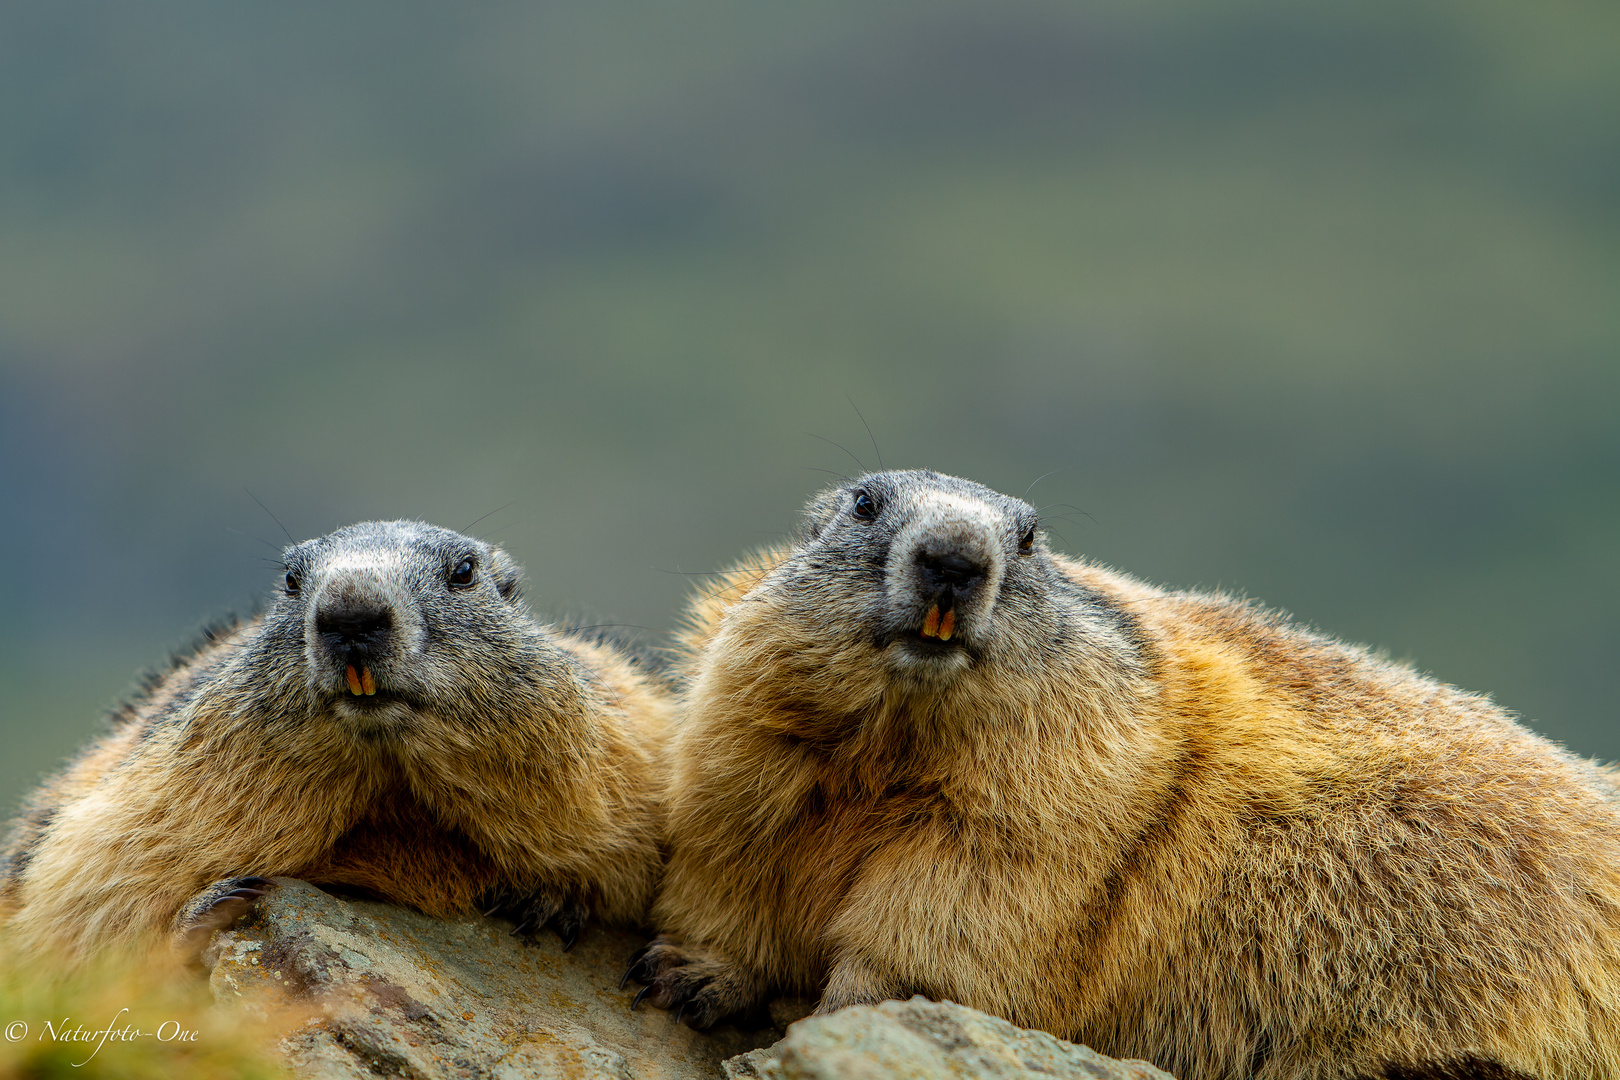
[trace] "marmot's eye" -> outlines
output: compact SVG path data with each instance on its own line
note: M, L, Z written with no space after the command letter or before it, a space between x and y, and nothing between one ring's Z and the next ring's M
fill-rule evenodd
M1018 550L1020 555L1028 555L1033 552L1036 530L1035 526L1030 526L1021 536L1018 543Z
M472 584L474 579L475 563L474 559L469 556L461 561L450 576L449 581L451 585L464 587Z
M288 595L297 595L301 587L301 583L297 575L291 571L287 571L284 581L285 590Z
M875 520L878 514L877 505L865 490L858 490L855 495L852 510L853 516L859 520L868 521Z

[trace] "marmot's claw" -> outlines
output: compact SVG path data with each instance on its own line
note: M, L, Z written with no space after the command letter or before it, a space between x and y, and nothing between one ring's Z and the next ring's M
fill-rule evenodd
M687 1026L695 1030L707 1030L722 1018L722 1010L713 1000L713 986L708 980L700 983L678 986L669 990L670 1004L674 1006L673 1022L679 1024L684 1020ZM736 1010L726 1010L726 1016Z
M688 958L664 938L658 937L632 955L619 984L619 989L623 990L626 984L631 980L650 985L656 983L664 972L688 963Z
M515 923L510 935L530 940L543 928L550 927L556 931L566 952L578 941L581 931L589 916L589 909L580 899L543 890L526 894L509 889L503 889L485 898L483 902L489 905L484 912L485 917L504 917Z
M264 895L266 890L259 888L242 887L232 890L226 893L213 903L216 907L225 900L231 898L238 898L255 899Z
M712 977L684 978L685 973L677 969L645 987L643 993L650 989L656 989L655 1004L661 1004L666 1008L674 1007L673 1022L677 1024L684 1022L694 1030L707 1030L723 1019L741 1012L743 1007L724 1000L725 990L721 980Z
M177 912L173 924L170 948L178 958L189 964L199 964L202 953L216 930L229 929L249 914L255 901L277 886L269 879L253 875L217 881L196 895Z
M632 1010L650 995L651 1004L674 1012L674 1021L699 1030L708 1029L723 1019L745 1013L760 1002L757 982L747 970L732 963L721 956L704 950L690 952L661 936L633 956L620 986L632 979L645 983L632 1002Z
M634 978L639 982L648 982L648 978L638 972L642 970L643 963L653 946L649 945L641 948L632 956L617 988L622 991L630 980Z
M584 924L588 916L588 911L584 905L576 902L565 903L547 922L559 937L564 952L569 951L577 942Z

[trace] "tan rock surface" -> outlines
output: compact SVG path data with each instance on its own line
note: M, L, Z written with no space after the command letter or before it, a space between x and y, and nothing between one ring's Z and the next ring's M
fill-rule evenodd
M277 879L280 887L266 895L245 924L217 935L205 955L215 998L254 1009L281 1002L303 1003L316 1014L283 1041L294 1074L319 1080L482 1078L566 1077L575 1080L712 1080L722 1076L776 1080L1035 1080L1170 1080L1146 1063L1115 1061L1041 1032L1027 1031L963 1006L917 998L802 1019L811 1003L783 999L770 1005L771 1027L746 1032L730 1026L699 1034L650 1006L630 1012L635 987L617 988L628 958L644 941L633 934L591 926L567 955L549 933L527 943L511 936L505 922L476 917L440 921L385 904L339 899L298 880Z
M512 937L505 922L476 917L444 921L378 903L338 899L297 880L277 879L281 887L263 898L250 922L218 935L206 955L216 998L250 1003L287 996L313 999L321 1016L286 1039L290 1063L300 1077L366 1078L567 1077L583 1080L679 1080L718 1077L722 1059L781 1038L781 1031L742 1032L727 1026L705 1035L672 1023L669 1013L644 1006L632 1014L629 1007L636 986L616 989L629 957L644 941L632 934L591 926L568 955L554 936L542 934L531 944Z
M1115 1060L1042 1032L1020 1029L1003 1020L960 1005L915 997L910 1000L851 1007L825 1017L813 1017L794 1024L783 1041L768 1050L757 1050L725 1062L726 1076L738 1080L986 1080L1174 1080L1146 1062Z

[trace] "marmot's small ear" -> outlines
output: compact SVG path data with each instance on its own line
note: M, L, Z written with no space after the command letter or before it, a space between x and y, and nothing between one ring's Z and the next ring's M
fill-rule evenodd
M523 579L522 570L505 552L495 548L492 552L491 571L497 592L504 600L515 601L520 598Z

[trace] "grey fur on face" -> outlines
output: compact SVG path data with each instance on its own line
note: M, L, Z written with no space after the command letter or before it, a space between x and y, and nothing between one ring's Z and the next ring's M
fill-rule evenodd
M275 668L300 670L307 699L368 734L384 734L424 710L452 713L475 697L493 667L511 668L517 686L525 681L520 673L537 649L556 659L535 634L519 595L522 572L500 548L420 521L364 522L290 547L283 554L285 577L266 615L267 627L259 646L274 653Z
M1053 568L1034 507L974 482L927 471L893 471L864 475L816 497L807 508L802 543L776 574L803 600L794 606L808 619L821 604L847 610L852 601L861 607L860 633L879 651L890 676L937 687L989 657L1029 648L1031 642L1063 640L1079 633L1085 618L1079 593Z

